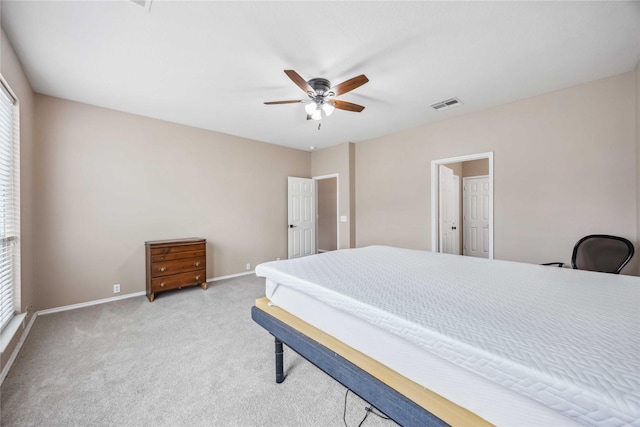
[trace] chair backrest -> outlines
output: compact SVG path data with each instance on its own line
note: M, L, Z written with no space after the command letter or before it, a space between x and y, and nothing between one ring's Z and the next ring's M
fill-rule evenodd
M572 258L572 268L577 269L610 273L618 274L630 260L634 253L634 247L630 241L621 237L606 235L589 235L579 240L574 247Z

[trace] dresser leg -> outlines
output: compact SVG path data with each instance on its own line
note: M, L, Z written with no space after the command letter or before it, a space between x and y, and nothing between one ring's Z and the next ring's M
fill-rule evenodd
M201 284L201 286L203 290L207 290L208 287L207 282L205 282Z
M148 298L150 302L153 302L154 300L155 293L154 295L154 293L150 293L149 295L148 293Z

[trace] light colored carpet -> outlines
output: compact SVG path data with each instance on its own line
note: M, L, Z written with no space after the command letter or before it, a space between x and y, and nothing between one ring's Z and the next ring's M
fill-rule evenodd
M345 388L289 349L285 348L285 382L279 385L274 382L273 337L250 319L250 309L255 299L264 295L264 280L251 275L213 283L206 292L199 288L188 288L158 295L153 304L144 296L38 317L0 390L0 426L343 426ZM366 403L350 392L348 399L346 420L349 426L356 426L364 418ZM363 426L390 426L393 422L370 415Z

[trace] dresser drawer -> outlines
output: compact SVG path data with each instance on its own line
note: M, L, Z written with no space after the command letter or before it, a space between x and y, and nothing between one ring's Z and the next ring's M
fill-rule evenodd
M172 246L167 246L163 247L151 248L151 256L158 255L174 254L178 253L198 251L205 251L205 243L199 243L197 244L186 245Z
M201 270L205 265L206 257L202 257L198 258L188 258L162 262L152 263L151 270L151 276L152 278L180 273L197 270Z
M151 263L154 264L159 262L176 260L180 259L191 258L200 258L206 256L206 252L203 248L202 250L198 250L179 252L165 254L151 255Z
M196 271L188 272L165 277L159 277L151 280L151 291L156 292L183 287L186 286L201 284L206 282L206 270L198 270Z

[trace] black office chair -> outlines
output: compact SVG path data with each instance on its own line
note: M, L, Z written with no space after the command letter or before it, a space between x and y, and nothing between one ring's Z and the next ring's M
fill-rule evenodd
M630 261L634 254L634 247L630 241L622 237L607 235L588 235L579 240L574 247L571 262L573 269L619 274L626 264ZM555 262L553 263L546 263L542 265L558 265L558 267L563 267L564 263Z

